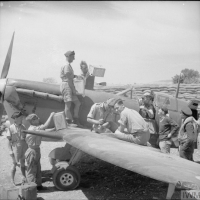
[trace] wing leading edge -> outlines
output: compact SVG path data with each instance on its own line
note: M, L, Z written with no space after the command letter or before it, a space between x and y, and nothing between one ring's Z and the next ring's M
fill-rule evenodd
M96 134L90 131L85 129L75 128L70 127L70 128L48 133L44 131L37 132L29 131L25 131L25 132L45 137L49 137L57 139L62 139L73 146L77 148L90 155L115 165L151 178L161 181L173 184L179 186L187 185L187 188L200 190L200 175L199 164L183 159L177 156L165 154L152 148L138 145L116 139L105 134Z

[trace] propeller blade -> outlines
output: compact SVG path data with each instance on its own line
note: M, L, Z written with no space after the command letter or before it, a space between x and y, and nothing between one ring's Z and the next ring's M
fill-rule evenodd
M12 38L9 48L7 54L4 64L3 69L1 75L1 79L4 78L6 78L8 73L11 61L12 50L13 46L14 36L15 32L14 31Z
M4 111L4 107L3 104L0 103L0 123L2 118L2 116Z

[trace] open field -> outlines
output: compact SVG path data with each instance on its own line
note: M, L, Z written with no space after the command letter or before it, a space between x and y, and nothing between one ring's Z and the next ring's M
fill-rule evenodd
M134 93L140 98L145 92L149 92L151 90L155 92L160 92L169 94L175 96L177 87L177 84L144 84L140 85L134 85L116 86L99 86L101 85L95 86L95 90L99 91L103 91L115 94L124 90L128 88L133 87L133 93ZM196 99L200 99L200 84L180 84L179 95L178 93L178 98L185 100L188 100L196 98ZM131 93L130 93L126 95L128 96L126 97L130 97Z

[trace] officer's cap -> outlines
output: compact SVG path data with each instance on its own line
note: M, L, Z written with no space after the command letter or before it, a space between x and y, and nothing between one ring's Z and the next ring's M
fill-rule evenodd
M19 111L16 112L15 111L11 117L13 119L15 119L23 115L23 113Z
M111 98L107 100L107 105L112 106L113 106L120 101L125 101L119 98Z
M181 108L181 112L185 115L187 116L191 116L192 115L192 111L191 110L188 106L185 106Z
M34 114L29 114L26 118L27 121L30 121L39 117L37 115L33 113Z
M72 56L70 55L75 55L75 52L73 51L67 51L64 55L67 57Z

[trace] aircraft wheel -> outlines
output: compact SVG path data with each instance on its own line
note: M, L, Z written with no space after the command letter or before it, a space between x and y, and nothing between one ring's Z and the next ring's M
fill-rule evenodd
M65 169L63 168L57 169L53 175L53 182L56 188L60 190L72 190L76 188L79 184L81 179L79 171L74 167L72 166L70 166Z

